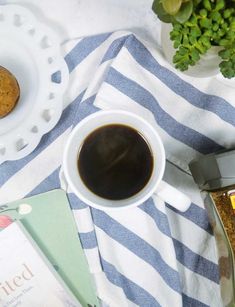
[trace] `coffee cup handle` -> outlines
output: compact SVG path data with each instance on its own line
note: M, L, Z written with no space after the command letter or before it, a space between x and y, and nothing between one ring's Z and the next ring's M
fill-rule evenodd
M188 196L187 196L183 193L175 188L164 181L161 181L158 186L157 189L154 194L156 194L163 200L171 206L182 212L186 211L190 206L191 202Z

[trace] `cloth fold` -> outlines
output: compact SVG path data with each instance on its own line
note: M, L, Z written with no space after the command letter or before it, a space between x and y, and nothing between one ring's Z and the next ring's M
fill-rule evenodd
M178 212L169 206L165 207L164 202L156 196L141 206L122 213L104 213L94 209L88 209L95 226L92 232L79 236L85 247L89 247L89 251L95 248L99 249L101 264L109 281L121 287L129 300L140 306L157 305L163 306L200 305L211 305L210 292L214 295L213 306L220 306L219 282L215 243L206 213L201 202L198 203L198 193L188 173L187 164L193 157L218 150L223 147L214 140L217 132L210 131L210 138L205 123L209 115L204 110L210 108L205 105L203 110L199 111L204 129L192 129L185 120L186 116L190 116L192 121L193 117L190 112L194 111L191 102L183 101L179 93L183 92L183 88L178 90L177 96L172 90L173 85L162 74L173 74L172 70L158 51L130 33L124 32L117 32L106 38L110 43L106 51L102 50L103 56L92 78L80 104L74 119L74 127L81 120L90 114L99 110L116 108L132 111L142 116L154 125L162 135L169 162L177 166L176 177L190 186L192 199L197 199L197 204L192 204L187 213ZM138 295L141 289L130 286L132 280L148 294L143 303ZM122 277L118 274L119 283L113 279L117 272L129 278L126 282L122 281ZM175 75L177 81L189 88L190 84ZM198 123L198 113L195 118L190 125L196 127ZM210 98L210 88L207 93L202 93L204 100ZM114 302L121 304L124 298L116 296ZM162 72L157 75L154 66L158 65ZM112 275L107 274L106 267L112 268ZM233 106L226 102L225 105L234 112ZM200 91L195 88L194 100ZM131 291L125 292L127 287L131 287ZM163 109L166 100L167 111ZM74 199L74 203L81 203L81 201ZM175 112L180 119L175 120ZM160 67L159 62L163 62L164 66ZM185 186L180 186L183 191ZM190 228L192 233L187 233Z
M70 41L63 46L70 73L70 87L65 98L64 112L57 126L49 133L43 137L41 143L34 152L22 160L6 162L0 166L0 204L62 186L67 191L71 206L77 223L81 241L97 285L97 292L100 298L112 306L221 306L217 260L215 242L202 201L187 167L188 162L195 157L220 149L234 147L234 125L235 111L233 99L235 89L227 87L215 78L197 79L180 74L171 67L157 49L128 32L121 31ZM64 181L63 174L60 170L64 145L73 127L84 117L99 110L117 108L136 112L149 121L159 132L163 140L168 160L164 179L190 196L192 203L188 211L184 213L179 212L164 203L164 201L155 196L139 207L111 213L89 208L71 192Z

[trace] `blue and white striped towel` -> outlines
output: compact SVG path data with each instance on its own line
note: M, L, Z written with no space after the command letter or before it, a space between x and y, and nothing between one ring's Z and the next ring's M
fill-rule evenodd
M233 146L235 141L234 135L235 111L233 99L234 89L225 86L215 79L196 79L180 74L168 65L157 48L141 41L129 32L115 32L68 42L64 47L71 78L63 115L56 128L44 137L36 150L29 156L19 161L3 163L0 167L0 204L62 186L67 191L77 224L80 238L92 272L95 278L99 297L111 306L221 306L218 270L215 243L205 210L191 176L188 172L187 163L196 156ZM165 180L187 193L192 198L192 204L187 212L181 213L165 205L163 201L155 196L139 207L118 212L106 213L94 209L90 209L70 192L63 178L63 173L60 169L64 145L71 130L82 118L95 111L110 108L127 109L142 115L157 128L163 140L166 149L168 162L166 167Z

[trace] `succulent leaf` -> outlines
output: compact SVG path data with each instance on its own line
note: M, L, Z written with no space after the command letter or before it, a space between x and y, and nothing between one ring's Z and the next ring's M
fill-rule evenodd
M162 4L164 9L168 14L173 15L177 14L179 11L182 4L182 0L162 0Z
M176 15L174 16L175 20L181 23L183 23L187 21L190 17L192 13L193 9L193 4L192 0L190 0L182 4L181 8L180 9Z
M160 0L154 0L152 7L153 12L157 15L160 20L166 23L171 23L173 20L172 16L167 13L166 12L164 9Z

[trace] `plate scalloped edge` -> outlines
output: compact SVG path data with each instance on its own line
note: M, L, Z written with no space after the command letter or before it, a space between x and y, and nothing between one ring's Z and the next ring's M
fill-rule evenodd
M23 121L13 129L2 134L0 132L0 164L6 161L20 159L31 153L38 145L43 135L53 129L59 120L61 116L63 108L63 96L68 85L69 79L69 73L67 65L61 53L59 41L54 32L48 27L38 21L30 10L24 7L10 4L0 6L0 27L5 25L6 29L9 26L18 33L22 31L24 37L28 37L35 49L41 61L44 75L46 81L43 82L43 89L38 89L39 93L45 91L44 96L40 105L33 106L31 111ZM0 127L2 120L0 118Z

